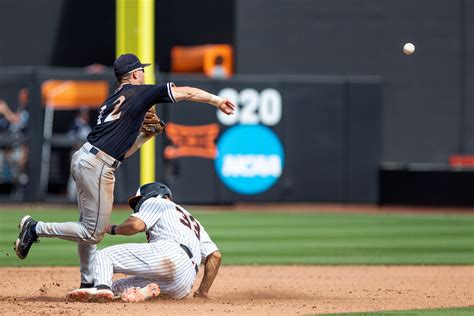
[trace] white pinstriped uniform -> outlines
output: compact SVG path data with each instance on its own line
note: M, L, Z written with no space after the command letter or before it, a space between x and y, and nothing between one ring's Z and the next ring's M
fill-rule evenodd
M161 293L166 294L173 298L178 299L186 297L190 292L196 276L195 266L201 264L201 259L206 257L218 249L216 245L210 238L204 228L188 211L169 200L156 197L147 199L140 208L139 212L131 215L142 220L146 225L146 231L148 243L134 244L124 244L108 247L97 252L94 273L94 285L110 285L115 293L120 293L130 287L142 287L152 282L157 283L160 287ZM112 273L122 273L135 276L118 280L112 284ZM186 245L192 254L192 259L180 245Z

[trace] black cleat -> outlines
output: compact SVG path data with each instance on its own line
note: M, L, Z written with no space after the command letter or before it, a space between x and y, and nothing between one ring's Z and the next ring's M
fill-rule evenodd
M94 287L94 283L81 283L79 289L93 288Z
M20 232L18 238L15 242L15 251L17 256L21 259L25 259L27 256L31 246L34 242L39 242L36 234L33 229L37 222L32 219L30 215L25 215L20 221L19 228Z

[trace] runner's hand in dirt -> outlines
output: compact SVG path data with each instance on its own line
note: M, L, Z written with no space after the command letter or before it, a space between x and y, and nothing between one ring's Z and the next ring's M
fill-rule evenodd
M209 298L207 294L208 293L204 293L197 291L195 293L194 291L193 297L198 298L202 298L207 299Z

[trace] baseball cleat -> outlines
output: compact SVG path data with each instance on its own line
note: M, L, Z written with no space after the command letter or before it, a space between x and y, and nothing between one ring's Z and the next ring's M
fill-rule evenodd
M77 289L93 288L94 286L94 284L92 283L82 283L81 281L79 288Z
M127 302L140 302L156 297L160 294L160 289L158 285L154 283L151 283L146 286L142 288L137 287L133 287L128 289L121 294L121 297L122 301Z
M114 295L112 291L108 289L86 288L78 289L71 291L66 294L66 301L73 302L92 302L103 303L110 302L114 299Z
M31 245L36 242L39 242L36 234L33 229L37 222L32 219L28 214L21 219L18 227L20 232L18 237L14 244L14 249L17 256L21 259L25 259L28 255Z

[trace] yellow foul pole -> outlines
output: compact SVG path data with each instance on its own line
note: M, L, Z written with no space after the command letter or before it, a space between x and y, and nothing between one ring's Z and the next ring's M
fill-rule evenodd
M146 68L145 77L146 83L151 84L155 84L154 61L154 36L154 20L155 0L116 0L116 53L117 57L125 53L132 53L138 56L142 63L152 63L152 66ZM155 141L154 138L142 146L140 154L140 184L142 184L155 181Z

